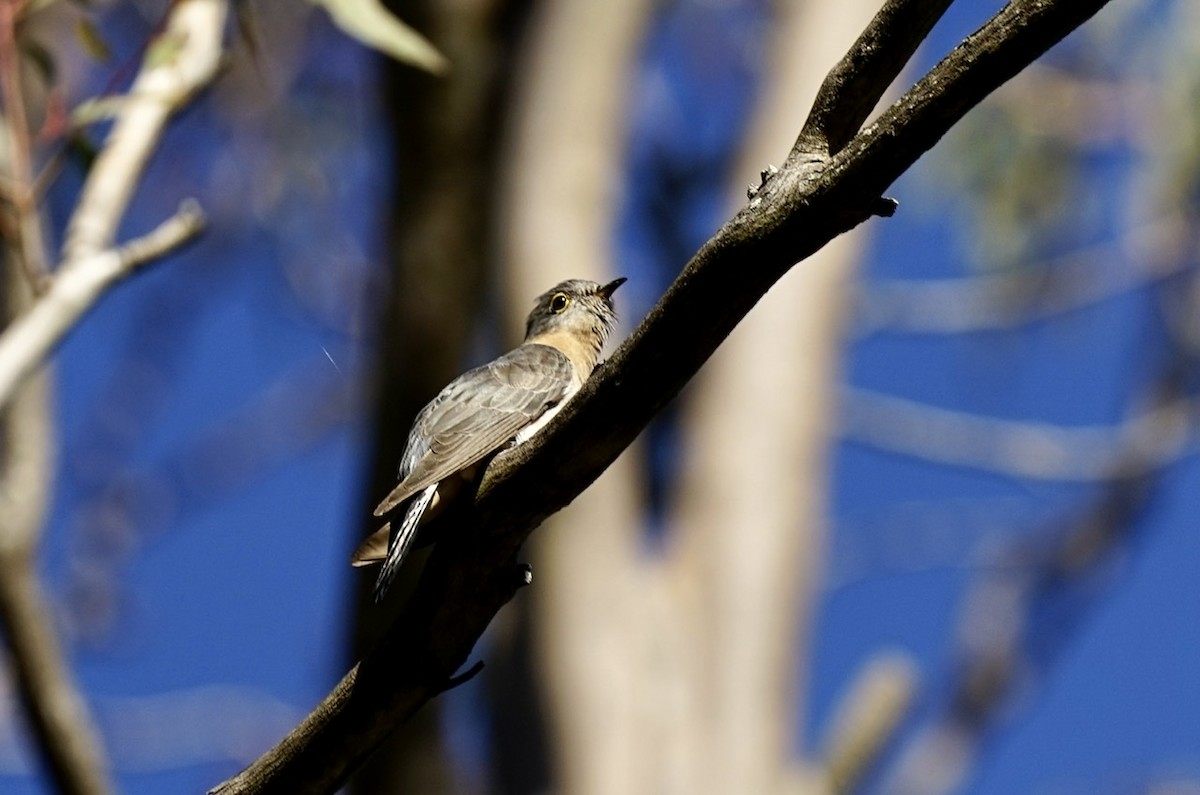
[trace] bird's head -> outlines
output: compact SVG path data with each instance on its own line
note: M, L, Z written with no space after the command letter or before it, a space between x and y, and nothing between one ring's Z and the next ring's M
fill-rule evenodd
M538 297L534 308L528 317L526 328L526 341L548 334L565 332L574 336L599 352L616 324L616 314L611 296L626 279L619 278L604 285L587 280L573 279L562 282Z

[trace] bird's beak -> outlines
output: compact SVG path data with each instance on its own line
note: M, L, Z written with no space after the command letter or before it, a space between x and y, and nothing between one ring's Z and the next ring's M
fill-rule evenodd
M621 277L601 287L598 293L606 300L610 299L612 295L621 285L627 281L626 277Z

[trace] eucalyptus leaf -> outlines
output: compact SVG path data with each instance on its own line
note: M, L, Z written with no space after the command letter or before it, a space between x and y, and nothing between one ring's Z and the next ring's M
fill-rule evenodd
M386 10L379 0L311 0L325 8L336 25L349 35L363 43L386 54L399 61L436 74L444 72L448 66L446 58L426 39L413 29Z
M76 21L75 30L76 36L86 54L94 60L100 62L107 62L112 60L112 51L103 36L88 17L79 17Z

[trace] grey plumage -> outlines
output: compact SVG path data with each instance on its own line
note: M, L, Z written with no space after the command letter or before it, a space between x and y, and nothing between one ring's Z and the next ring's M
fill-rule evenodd
M527 320L525 342L515 349L456 378L419 412L411 428L399 470L399 483L377 507L374 515L396 517L361 545L351 561L356 567L385 559L375 587L376 602L382 599L430 507L440 508L440 486L460 478L473 478L475 465L510 442L521 443L542 427L582 385L594 368L602 348L617 319L610 296L625 279L603 285L584 280L566 280L540 296Z

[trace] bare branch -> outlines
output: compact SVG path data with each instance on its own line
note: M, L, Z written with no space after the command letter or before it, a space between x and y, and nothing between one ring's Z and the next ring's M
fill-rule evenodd
M70 260L57 272L48 289L27 312L16 319L0 335L0 407L9 402L19 384L42 364L49 353L112 284L130 275L140 267L182 245L196 236L203 227L203 214L194 202L184 202L177 213L150 233L117 249L109 249Z
M849 440L947 465L992 471L1026 479L1064 481L1106 481L1136 474L1147 465L1159 467L1192 450L1192 418L1198 408L1189 400L1180 398L1116 425L1065 427L1048 423L1013 421L948 410L906 399L850 388L843 391L843 434ZM1129 450L1138 450L1137 471L1130 471Z
M922 154L929 149L968 111L1107 4L1107 0L1084 0L1077 2L1034 0L1015 0L1007 4L979 30L965 40L835 157L827 177L834 178L844 169L854 185L861 179L864 187L870 186L877 197Z
M436 545L413 596L380 646L357 666L296 730L242 773L213 790L218 793L331 793L387 733L445 686L497 612L515 593L517 552L533 528L580 493L627 447L657 411L674 397L767 289L797 262L872 215L882 191L986 95L1105 5L1105 0L1015 0L950 55L871 126L853 140L817 175L808 167L787 165L769 180L750 205L731 220L699 251L648 317L545 430L528 443L498 456L487 470L472 513Z
M0 622L10 655L17 689L40 755L60 792L76 795L101 795L111 790L97 733L63 659L54 631L52 614L35 572L34 559L49 497L52 464L51 403L46 376L28 379L0 417L0 455ZM30 289L17 264L9 259L5 289L10 305L24 304Z
M817 154L826 156L837 153L852 139L877 103L953 0L889 0L859 37L851 49L825 78L809 115L796 141L790 157Z
M50 447L44 380L30 380L53 348L112 284L193 238L203 226L203 215L193 202L185 202L176 215L145 236L118 248L111 243L147 160L169 116L214 75L219 61L226 9L224 0L179 0L172 8L164 33L153 42L129 103L125 103L89 178L71 223L68 255L43 295L27 308L21 283L8 279L14 318L0 336L0 407L5 407L7 439L0 497L0 613L22 700L41 752L60 791L78 795L102 795L110 790L99 739L64 661L34 563L42 523L49 477L44 460ZM0 3L0 56L6 114L12 133L12 178L7 184L18 219L17 256L36 287L44 269L42 248L13 28L20 3ZM42 439L30 440L40 430Z
M1007 551L1000 572L973 586L960 621L960 657L948 704L934 719L917 729L884 781L883 791L912 795L935 795L959 791L982 747L987 732L1011 702L1015 686L1045 672L1057 649L1030 641L1036 636L1050 635L1060 643L1072 632L1081 616L1080 603L1065 612L1061 609L1063 596L1083 586L1116 555L1138 526L1138 519L1147 508L1161 472L1151 462L1140 460L1140 450L1130 449L1125 470L1130 476L1110 482L1080 514L1064 521L1066 528L1043 527L1033 539Z
M146 237L120 249L112 249L116 231L147 162L171 116L214 77L219 66L228 3L224 0L181 0L173 6L162 33L148 47L145 61L128 97L120 104L114 125L91 170L67 229L66 257L46 293L27 315L17 319L0 338L0 407L10 400L16 387L29 375L108 287L153 257L158 257L196 235L202 224L202 215L194 203L185 203L177 214Z
M59 791L68 795L102 795L111 791L98 735L66 665L49 617L53 615L28 557L6 551L0 554L0 616L5 628L4 636L12 658L17 687L37 743L36 747Z
M163 30L150 44L141 70L127 95L122 98L112 129L92 167L78 203L68 224L65 256L68 263L111 247L118 228L148 160L155 150L168 120L215 77L221 61L223 36L228 8L227 0L180 0L174 4Z

